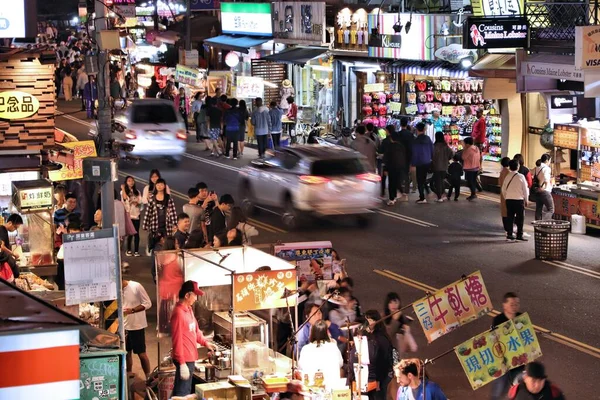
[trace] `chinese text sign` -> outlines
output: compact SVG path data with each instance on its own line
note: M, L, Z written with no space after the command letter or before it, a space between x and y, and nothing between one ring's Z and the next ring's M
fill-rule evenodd
M296 301L296 297L290 297L286 300L281 298L286 287L289 290L297 290L297 284L296 271L292 269L291 270L265 271L247 273L235 274L233 283L234 301L234 311L248 311L275 308L290 306L294 306Z

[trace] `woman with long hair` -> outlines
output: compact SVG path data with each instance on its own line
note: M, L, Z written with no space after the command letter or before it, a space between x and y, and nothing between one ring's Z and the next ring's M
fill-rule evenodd
M178 109L185 123L186 133L189 133L188 118L190 111L190 105L189 98L186 93L185 88L180 87L178 92L175 96L174 101L176 109Z
M410 319L399 310L402 308L400 296L395 292L389 292L386 296L384 304L384 316L389 317L385 321L388 334L391 339L394 346L402 356L409 352L415 352L417 349L409 327Z
M240 125L239 136L238 140L239 152L240 157L243 155L245 138L246 128L247 121L248 121L250 116L247 105L245 100L240 100L238 105L242 119L242 123Z
M367 329L368 333L368 339L376 344L376 350L375 360L370 359L369 370L369 374L371 377L371 366L374 366L375 379L378 384L378 389L372 396L369 392L369 398L373 398L379 400L386 400L387 387L391 380L391 376L393 371L393 344L386 330L385 324L381 321L381 316L378 310L368 310L365 314L366 322L369 324Z
M228 230L237 229L241 231L242 235L242 244L247 245L252 245L251 239L253 236L257 236L259 233L257 229L252 225L247 223L247 219L242 210L241 207L233 207L229 219Z
M444 181L447 173L449 162L452 158L454 154L452 150L448 145L445 139L443 132L439 131L435 133L435 139L432 163L432 168L434 173L435 191L438 198L436 202L440 203L444 201L443 196L445 193Z
M164 179L158 179L154 185L153 195L149 198L148 206L143 223L143 229L148 232L148 243L149 249L153 249L157 237L162 236L167 236L173 233L177 225L177 213L173 199L167 191L167 186Z
M304 378L308 377L311 386L319 386L329 388L338 384L341 374L341 369L343 365L343 359L339 349L335 341L329 337L327 322L320 320L311 326L309 339L309 343L302 347L298 362L298 366Z
M160 171L157 169L152 169L149 174L148 184L144 187L142 197L142 204L148 204L150 199L152 196L155 189L155 185L158 180L162 178ZM170 195L170 189L168 185L166 187L166 193Z
M142 201L141 194L136 187L135 179L131 176L127 176L124 181L121 192L121 196L126 212L128 212L136 232L134 235L127 235L127 248L126 255L131 256L140 257L139 250L140 236L139 238L140 223L141 205ZM133 253L132 251L132 240L134 243Z

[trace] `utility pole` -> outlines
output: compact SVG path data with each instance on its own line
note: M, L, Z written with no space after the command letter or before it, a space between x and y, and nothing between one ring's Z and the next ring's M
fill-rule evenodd
M186 31L185 44L185 48L186 50L191 51L192 50L191 45L191 0L187 0L186 3Z
M158 0L153 0L153 4L154 8L153 16L154 30L157 31L158 31L159 27L158 20Z

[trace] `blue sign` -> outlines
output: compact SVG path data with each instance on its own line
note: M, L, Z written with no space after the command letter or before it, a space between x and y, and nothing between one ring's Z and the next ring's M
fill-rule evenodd
M193 11L211 10L220 9L220 0L190 0L190 10Z

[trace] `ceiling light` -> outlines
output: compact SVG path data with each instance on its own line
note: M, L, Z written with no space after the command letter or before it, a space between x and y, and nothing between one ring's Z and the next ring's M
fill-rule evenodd
M473 61L471 57L466 57L461 60L461 65L464 69L468 69L469 68L473 65Z

